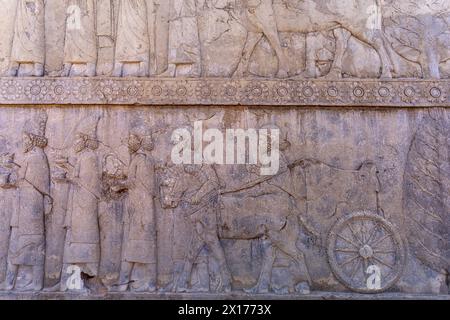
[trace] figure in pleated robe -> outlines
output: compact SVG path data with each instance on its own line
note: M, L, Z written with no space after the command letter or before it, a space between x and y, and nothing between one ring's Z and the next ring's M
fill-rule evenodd
M125 225L124 235L121 270L118 290L123 291L127 290L129 282L131 291L145 291L150 292L156 290L157 281L156 248L156 231L155 208L154 200L155 196L155 170L153 161L150 154L153 149L153 143L152 138L148 131L145 127L132 128L128 143L132 159L129 167L128 178L124 185L128 190L127 212L125 214L124 227Z
M115 61L113 75L117 77L126 76L139 76L144 77L149 75L150 44L150 40L148 24L148 8L146 0L119 0L118 6L117 25L117 32L115 50ZM127 69L130 65L135 67L135 69Z
M10 59L9 76L44 76L45 50L45 15L44 0L18 0L14 29L14 34Z
M67 229L61 281L61 291L65 291L69 289L76 290L83 290L84 288L67 288L67 281L71 275L70 271L77 267L82 273L92 277L98 277L100 257L100 235L98 215L98 206L101 194L101 169L99 160L96 152L98 148L97 133L98 118L93 117L83 120L78 127L74 147L77 157L76 163L72 170L70 179L72 184L69 207L65 224Z
M16 210L17 194L16 184L17 182L17 173L16 175L17 166L14 162L14 154L7 152L5 154L6 149L6 145L1 137L0 140L0 281L4 281L6 273L9 244L11 229L11 225L12 213Z
M45 129L47 118L46 113L39 113L33 120L27 121L23 134L24 154L24 162L21 166L19 177L18 210L14 210L11 220L11 236L9 244L8 265L5 282L1 285L1 289L12 290L15 286L19 269L25 269L26 273L31 275L31 282L19 289L25 291L39 291L43 289L44 277L45 247L45 215L51 213L50 180L50 172L48 160L44 150L47 145L47 140L45 136Z
M96 0L67 0L67 6L66 11L67 17L65 37L64 58L64 68L62 76L96 76L97 50L96 17Z
M170 0L169 38L168 69L160 76L175 77L199 77L201 74L201 54L199 33L197 17L197 0Z

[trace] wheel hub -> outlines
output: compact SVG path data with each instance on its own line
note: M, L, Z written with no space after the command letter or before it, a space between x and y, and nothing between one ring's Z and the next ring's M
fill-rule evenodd
M362 258L367 259L372 257L374 253L372 248L368 245L367 244L360 248L359 253Z

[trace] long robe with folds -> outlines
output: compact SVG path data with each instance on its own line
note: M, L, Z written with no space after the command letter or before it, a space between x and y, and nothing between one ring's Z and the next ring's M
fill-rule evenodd
M156 232L155 209L154 199L155 195L155 172L153 163L149 157L141 153L135 155L130 164L129 176L129 180L131 184L129 191L127 205L127 213L125 217L124 245L123 258L124 261L144 264L151 263L156 263Z
M193 65L189 75L200 76L201 68L201 58L199 32L197 20L197 0L171 0L169 27L169 64L187 64Z
M96 63L97 59L97 51L96 18L95 12L96 8L96 0L68 0L67 5L68 17L66 25L64 57L64 62L76 64Z
M16 197L17 191L15 188L4 187L0 186L0 281L3 281L5 274L7 266L7 260L10 236L11 232L11 220L13 213L16 209L17 195ZM0 166L0 175L4 176L6 180L15 181L15 175L10 169L4 168Z
M98 275L98 270L100 258L100 236L98 214L98 207L101 191L101 173L99 161L95 151L89 150L84 150L79 156L78 160L75 166L74 179L72 186L70 206L66 219L67 233L64 254L64 264L76 264L83 268L83 272L93 276Z
M150 58L150 39L148 25L148 15L147 0L119 0L119 4L117 22L117 32L115 54L115 61L122 63L133 63L148 62Z
M38 147L28 153L23 168L23 177L20 182L19 189L19 193L18 210L13 211L13 216L11 222L11 237L9 249L9 259L12 264L16 265L39 266L44 264L45 258L45 197L50 195L50 171L47 157L44 151Z
M17 11L14 28L14 34L11 53L10 61L18 63L35 63L44 64L45 60L45 23L44 0L18 0Z

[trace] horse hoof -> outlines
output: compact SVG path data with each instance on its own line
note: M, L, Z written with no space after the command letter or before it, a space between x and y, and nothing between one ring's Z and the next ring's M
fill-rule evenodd
M267 288L261 288L258 286L256 286L249 289L242 289L248 294L267 294L269 293L269 289Z
M298 294L303 295L307 295L311 293L310 287L308 283L306 282L300 282L295 288L295 290Z

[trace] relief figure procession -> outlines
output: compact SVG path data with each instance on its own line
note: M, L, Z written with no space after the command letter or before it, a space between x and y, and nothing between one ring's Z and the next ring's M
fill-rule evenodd
M71 296L150 297L255 295L300 297L327 294L371 295L375 294L426 295L448 299L450 291L450 33L450 0L0 0L0 130L0 299L28 292L40 297Z
M389 0L358 0L334 1L310 0L69 0L55 3L42 0L13 0L4 6L6 20L0 41L0 72L5 76L19 76L88 77L101 76L124 77L248 77L294 79L317 78L337 79L344 78L420 78L433 79L448 78L450 61L448 25L449 5L447 1Z
M347 290L367 294L395 290L409 291L409 277L423 277L423 290L442 292L448 270L447 243L430 241L444 237L448 213L439 201L431 206L432 213L423 211L430 194L440 190L424 191L415 179L422 174L425 181L433 176L445 180L445 173L423 171L424 141L431 141L427 130L436 130L433 136L446 135L441 128L449 128L444 113L431 114L422 121L425 132L419 129L412 143L405 172L405 219L413 224L399 222L397 214L393 215L381 199L383 183L378 163L365 159L352 169L334 165L315 158L306 158L294 148L289 132L272 123L260 126L260 134L252 138L252 130L235 130L236 137L245 134L236 150L245 150L245 138L249 139L251 145L265 134L266 148L279 151L279 170L263 176L261 162L249 158L228 166L207 158L197 164L186 162L176 164L170 160L174 153L184 152L180 144L195 156L200 143L180 137L179 130L169 130L162 119L151 125L145 115L136 113L122 130L126 135L113 138L123 144L114 148L101 141L105 125L111 121L91 112L64 131L63 147L56 147L53 132L50 147L47 135L49 130L55 131L55 117L50 124L47 111L36 109L22 127L22 152L14 151L7 138L0 139L1 165L0 277L2 290L58 292L134 292L146 293L195 292L226 293L238 291L254 294L308 294L323 287L322 279L328 279L328 290ZM419 261L433 273L416 275L417 269L409 269L410 261ZM445 275L440 286L428 290L426 283L436 283L438 275ZM204 155L209 153L212 145L223 151L217 143L206 145L201 142ZM431 239L423 228L437 232ZM204 130L204 137L220 132ZM184 130L196 133L188 124ZM171 145L164 142L171 135Z

